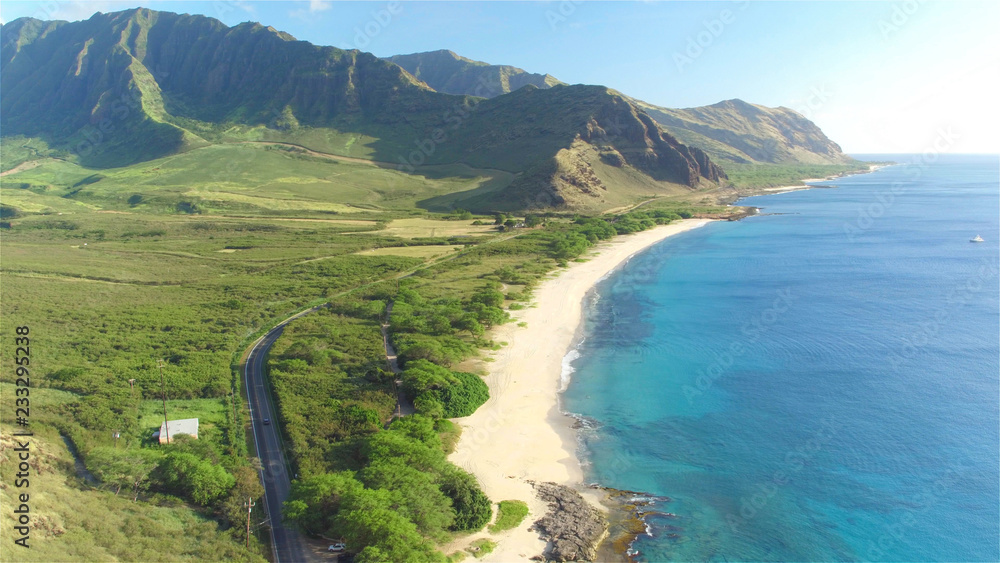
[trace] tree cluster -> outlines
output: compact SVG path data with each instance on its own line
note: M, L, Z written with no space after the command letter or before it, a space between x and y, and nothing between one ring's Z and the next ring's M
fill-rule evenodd
M343 538L349 547L361 548L355 560L361 563L392 561L442 562L446 559L434 549L434 542L446 539L449 532L479 530L491 519L491 504L471 475L447 462L434 421L427 417L415 415L394 422L387 430L368 437L360 448L365 462L361 471L345 471L319 474L295 482L284 510L285 518L296 523L308 533L329 538Z

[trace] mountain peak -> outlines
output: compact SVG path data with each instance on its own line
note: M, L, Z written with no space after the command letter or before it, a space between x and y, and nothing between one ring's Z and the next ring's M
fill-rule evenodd
M682 109L670 109L640 102L641 106L655 119L685 143L701 147L716 159L744 163L762 162L767 163L839 164L849 162L850 158L811 121L793 110L784 107L772 108L746 102L740 99L729 99L707 106Z
M742 112L754 113L766 109L765 107L750 103L738 98L734 98L732 99L724 100L706 107L722 109L730 109ZM688 108L692 110L696 108Z
M549 75L529 73L517 67L506 65L495 65L463 57L449 50L434 51L389 57L388 60L400 66L412 75L437 91L443 93L491 98L517 90L529 84L544 89L563 83Z

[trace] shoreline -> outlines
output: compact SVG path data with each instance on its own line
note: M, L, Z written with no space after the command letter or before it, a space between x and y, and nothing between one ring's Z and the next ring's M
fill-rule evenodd
M494 340L507 343L484 364L490 374L485 379L490 388L490 399L471 416L455 420L464 430L450 460L475 476L491 501L522 500L529 505L529 516L516 528L493 536L483 531L468 537L464 541L488 536L498 542L496 549L480 560L501 562L527 559L543 553L547 544L529 527L547 513L547 505L539 499L530 481L562 484L577 490L595 508L607 514L603 491L586 487L581 462L577 455L578 444L574 418L560 410L563 385L563 360L577 342L583 319L583 300L593 286L638 252L671 236L708 224L711 219L687 219L600 243L585 256L586 262L574 263L542 282L535 291L530 308L513 313L514 321L495 330ZM525 328L516 325L526 321Z
M773 195L795 191L814 189L826 189L836 187L834 186L821 186L809 185L815 183L829 181L852 176L872 173L882 168L894 165L892 164L873 164L869 166L867 171L844 172L836 174L830 175L824 178L809 178L801 180L799 184L767 188L761 188L762 193L753 195ZM748 198L753 196L744 196Z

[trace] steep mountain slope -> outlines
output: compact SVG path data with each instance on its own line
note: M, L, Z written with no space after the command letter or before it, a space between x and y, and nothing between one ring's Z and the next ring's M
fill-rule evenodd
M631 100L682 141L702 148L714 158L743 163L756 163L844 164L852 160L811 121L793 110L784 107L772 108L748 103L738 99L728 100L708 106L684 109L673 109L656 106L635 99Z
M393 56L386 59L405 69L415 77L421 80L437 91L443 93L491 98L531 85L544 89L563 83L550 75L529 73L519 68L506 65L494 65L462 57L449 50L436 51Z
M658 106L632 98L626 99L645 111L671 134L687 145L700 147L715 159L740 163L808 164L842 164L853 161L811 121L787 107L770 108L734 99L707 106L684 109L674 109ZM515 67L489 64L464 58L450 51L429 52L395 56L388 59L398 64L437 91L493 98L530 83L543 89L562 83L550 75L530 74Z
M621 94L604 86L557 86L544 90L529 86L506 95L480 102L448 143L461 151L460 160L476 166L526 171L491 205L514 207L580 206L591 207L606 201L614 201L615 193L643 183L642 194L677 192L668 186L651 186L657 182L694 187L704 187L725 179L725 174L701 149L685 146L664 131L647 115L628 102ZM651 182L625 180L621 175L625 170L639 173ZM536 159L537 154L553 155L552 159Z
M510 189L470 195L483 209L501 205L602 207L656 194L707 186L726 177L704 152L684 146L618 93L601 87L579 86L539 89L532 86L490 100L437 93L399 66L366 53L316 46L259 24L245 23L231 28L211 18L139 9L96 15L86 21L70 23L19 19L2 27L0 122L4 135L39 138L62 151L59 155L92 167L120 166L220 142L271 141L290 142L316 150L386 162L419 174L421 165L460 163L515 173Z
M43 136L93 149L76 151L82 161L96 165L119 164L163 155L208 142L200 133L214 134L213 124L263 124L279 130L305 126L346 126L357 123L407 128L409 114L442 113L450 103L396 66L365 53L315 46L259 24L246 23L230 28L211 18L140 9L97 15L85 21L58 25L19 19L3 26L2 61L3 98L0 102L5 135Z

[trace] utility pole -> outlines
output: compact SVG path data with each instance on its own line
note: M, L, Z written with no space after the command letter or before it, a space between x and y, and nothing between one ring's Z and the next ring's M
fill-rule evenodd
M169 431L166 406L165 391L165 382L162 369L164 364L163 360L159 358L158 364L161 380L161 395L163 403L164 417L164 430L166 437L166 443L170 443Z
M249 547L250 528L251 514L252 509L256 504L252 501L252 497L248 497L248 499L245 505L247 508L247 517L246 540L246 547Z

